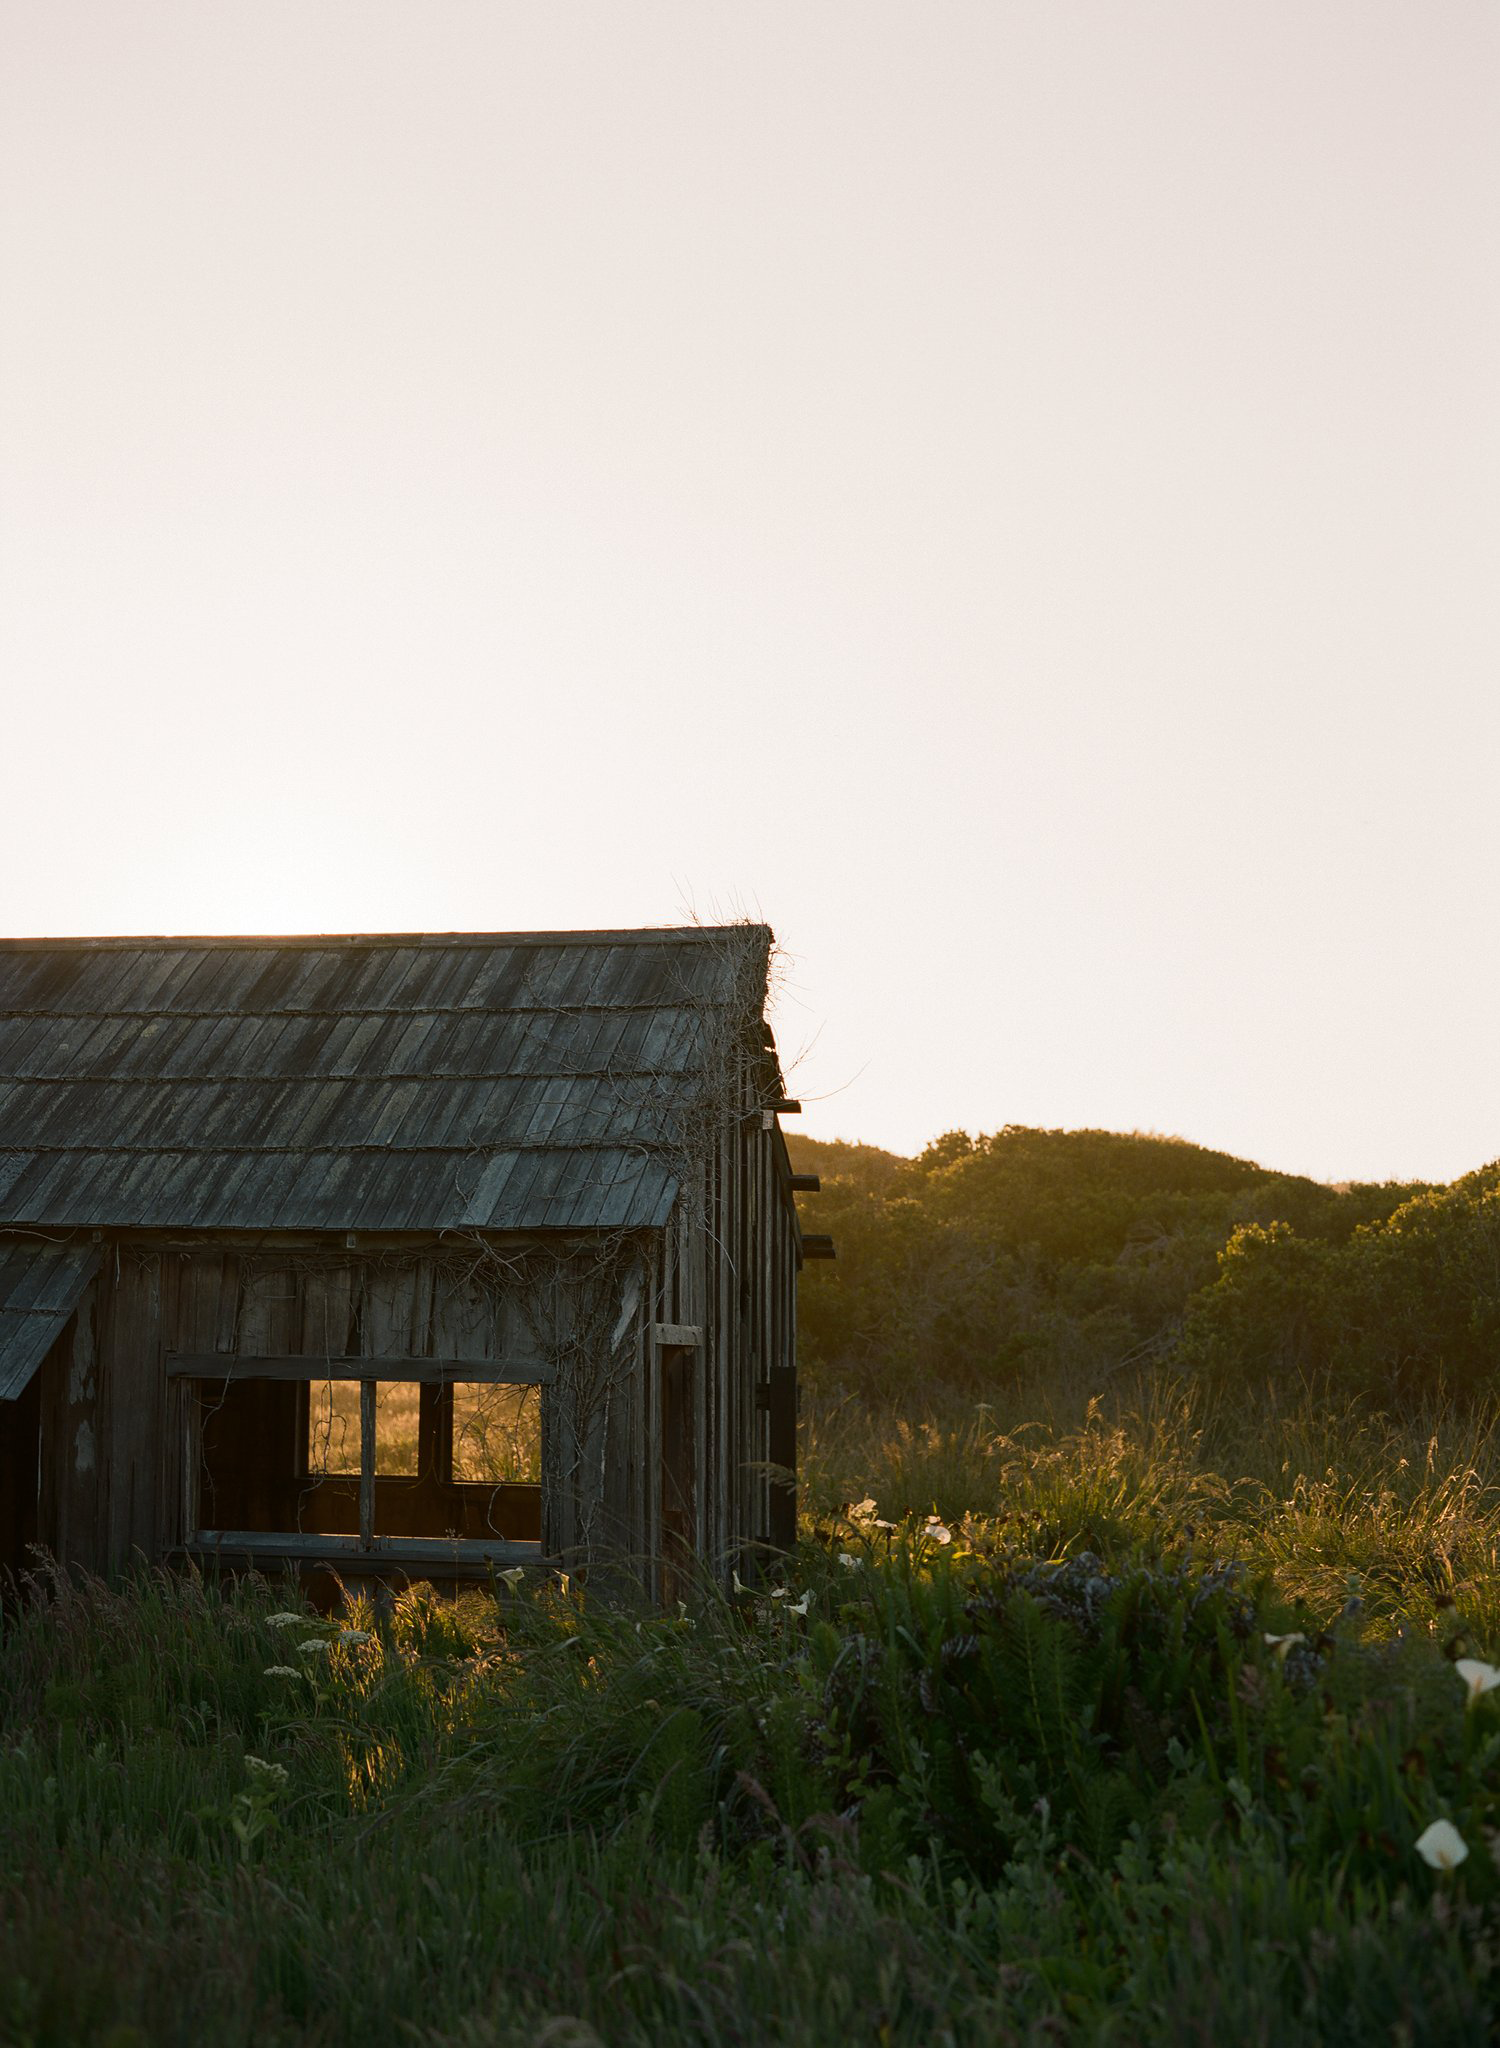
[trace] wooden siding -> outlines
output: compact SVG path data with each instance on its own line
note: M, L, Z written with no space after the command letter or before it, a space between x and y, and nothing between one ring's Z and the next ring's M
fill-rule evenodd
M325 1480L317 1513L306 1509L307 1482L293 1483L294 1447L305 1424L305 1396L294 1379L225 1377L212 1400L203 1399L207 1360L336 1360L346 1376L351 1360L534 1361L528 1375L544 1381L541 1498L532 1515L544 1553L571 1568L620 1567L659 1597L685 1593L684 1558L664 1572L668 1459L691 1455L689 1537L696 1571L748 1573L793 1532L793 1497L772 1483L767 1462L790 1464L795 1454L795 1287L799 1240L781 1132L752 1108L722 1130L665 1228L573 1247L538 1251L534 1239L430 1250L337 1251L307 1243L271 1250L251 1239L176 1245L149 1236L105 1246L100 1270L36 1377L42 1478L35 1536L67 1562L108 1573L173 1553L203 1527L332 1532L358 1527L357 1481ZM280 1444L288 1476L278 1483L225 1460L226 1444ZM404 1482L378 1479L393 1532L416 1512L391 1505ZM204 1455L228 1478L221 1498L201 1499ZM675 1376L672 1415L663 1400L668 1358ZM18 1414L10 1436L29 1442ZM522 1534L514 1518L498 1535Z

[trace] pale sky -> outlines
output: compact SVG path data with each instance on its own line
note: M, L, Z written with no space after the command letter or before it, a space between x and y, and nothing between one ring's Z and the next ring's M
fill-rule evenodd
M1321 1178L1450 1177L1500 1154L1500 17L1492 0L737 0L401 0L0 1L0 933L585 928L763 915L789 955L776 1023L809 1130L913 1151L944 1129L1026 1124L1162 1129Z

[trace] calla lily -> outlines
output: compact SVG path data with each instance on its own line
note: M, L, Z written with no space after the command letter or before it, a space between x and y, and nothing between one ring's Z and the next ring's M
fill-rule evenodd
M846 1552L840 1552L838 1556L841 1566L850 1569L856 1569L861 1567L864 1561L860 1556Z
M790 1590L787 1586L770 1589L768 1596L771 1600L778 1601L788 1598Z
M1482 1660L1465 1658L1456 1660L1453 1667L1468 1688L1468 1704L1472 1705L1482 1694L1500 1685L1500 1669Z
M785 1611L789 1613L804 1617L808 1614L812 1600L812 1594L809 1589L803 1593L800 1602L789 1604Z
M1264 1633L1264 1642L1276 1651L1279 1660L1284 1661L1289 1651L1298 1644L1304 1644L1308 1638L1300 1630L1283 1634Z
M1451 1870L1468 1857L1468 1845L1450 1821L1440 1818L1428 1826L1415 1842L1416 1850L1430 1867L1436 1870Z
M736 1595L749 1595L753 1592L741 1579L736 1568L732 1572L732 1582L733 1590Z
M926 1521L925 1532L926 1536L940 1545L946 1545L952 1541L952 1532L937 1515L929 1515Z
M519 1586L525 1577L524 1567L517 1566L506 1569L498 1574L499 1579L513 1590Z

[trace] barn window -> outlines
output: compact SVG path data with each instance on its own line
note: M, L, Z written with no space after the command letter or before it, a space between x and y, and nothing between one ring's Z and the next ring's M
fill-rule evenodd
M540 1484L540 1387L484 1382L437 1384L378 1380L374 1385L370 1456L375 1476L417 1478L426 1470L442 1480L458 1484ZM360 1381L331 1379L307 1384L304 1470L314 1478L358 1475L363 1470L365 1449Z
M186 1498L184 1517L189 1548L292 1559L347 1558L373 1553L397 1565L480 1570L539 1550L544 1369L534 1364L506 1367L492 1361L235 1356L168 1358L169 1373L184 1384Z

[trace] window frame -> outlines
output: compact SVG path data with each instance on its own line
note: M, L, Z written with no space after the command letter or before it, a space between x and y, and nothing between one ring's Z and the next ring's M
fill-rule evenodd
M165 1363L168 1382L192 1387L250 1380L293 1382L305 1389L329 1381L357 1382L360 1387L360 1451L357 1536L294 1531L209 1529L198 1526L197 1495L201 1451L198 1401L185 1403L184 1526L188 1549L266 1557L383 1559L392 1563L453 1564L484 1568L497 1563L541 1562L540 1541L378 1535L374 1526L376 1471L375 1411L377 1387L383 1383L417 1383L423 1390L419 1426L425 1437L442 1411L441 1394L458 1383L539 1388L545 1429L546 1392L556 1376L550 1364L536 1359L168 1352ZM299 1476L317 1478L307 1470L306 1399L299 1403L299 1440L296 1463ZM451 1480L451 1404L446 1484L485 1484ZM426 1391L436 1388L436 1402Z

